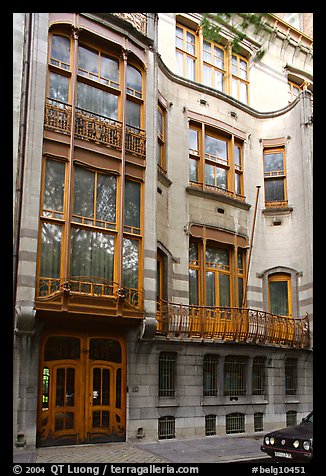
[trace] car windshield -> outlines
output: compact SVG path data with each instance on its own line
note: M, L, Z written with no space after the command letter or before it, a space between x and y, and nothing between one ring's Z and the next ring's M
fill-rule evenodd
M313 423L313 412L312 412L309 414L302 420L304 423L308 422Z

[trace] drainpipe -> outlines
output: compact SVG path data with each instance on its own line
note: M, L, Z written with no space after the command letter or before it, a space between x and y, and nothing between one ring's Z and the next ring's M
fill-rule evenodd
M247 288L249 271L251 260L252 251L253 245L253 240L255 228L256 219L258 202L260 188L261 186L259 185L255 187L257 188L256 195L256 201L255 205L253 221L251 233L250 243L249 254L247 264L244 287L243 292L243 298L242 307L244 308L247 301L246 295L247 293Z
M78 56L78 45L79 29L78 25L79 21L79 16L75 12L74 17L74 21L72 29L73 43L73 61L72 68L71 91L71 127L70 136L68 174L68 181L67 186L68 194L66 214L65 238L64 273L63 287L65 291L69 289L69 273L70 275L69 266L70 249L71 229L71 216L72 194L72 185L73 165L75 141L75 114L76 102L77 78Z
M30 69L31 41L32 37L31 33L32 29L32 13L25 13L24 26L25 24L24 41L24 50L23 67L22 82L21 105L20 124L19 137L18 152L17 169L15 211L14 218L14 227L13 260L13 298L14 320L14 330L17 326L17 318L15 309L17 289L18 259L21 226L22 206L22 197L24 176L25 158L26 135L26 131L28 104L28 97Z
M122 120L122 140L121 163L120 197L119 212L118 246L117 282L119 287L118 292L118 297L122 298L124 297L123 284L123 264L122 266L123 258L123 243L124 221L124 205L125 183L125 154L126 132L126 112L127 90L126 86L127 72L127 61L129 50L127 49L128 43L128 39L126 39L125 46L122 51L123 67L122 92L122 102L121 106Z

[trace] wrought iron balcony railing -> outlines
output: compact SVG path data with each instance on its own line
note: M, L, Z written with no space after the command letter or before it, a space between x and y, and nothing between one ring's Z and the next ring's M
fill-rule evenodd
M157 304L157 333L167 337L215 340L250 343L268 345L282 345L292 347L307 348L310 344L309 321L308 316L301 318L296 318L276 315L255 309L218 307L207 307L172 303L160 299Z
M117 283L93 276L72 276L66 281L60 278L42 277L37 277L36 290L36 300L43 301L50 301L65 292L70 296L80 296L96 298L105 298L116 302L120 297L129 308L143 310L143 289L125 287L122 290Z
M74 131L75 137L77 138L120 150L122 149L122 123L114 119L103 116L80 108L76 108ZM71 132L71 106L65 103L51 99L47 99L45 107L45 112L44 125L46 129L69 135ZM127 153L145 158L146 154L146 134L144 130L127 124L126 129L125 149Z

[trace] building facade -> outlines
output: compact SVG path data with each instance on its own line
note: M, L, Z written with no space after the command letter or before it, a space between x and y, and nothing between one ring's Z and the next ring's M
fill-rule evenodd
M235 50L230 25L222 24L220 42L208 40L203 33L200 14L137 13L15 13L14 18L14 298L14 445L53 445L193 437L264 431L300 420L312 406L312 38L275 14L265 16L270 29L268 39L250 31ZM266 43L266 53L260 60L253 59Z

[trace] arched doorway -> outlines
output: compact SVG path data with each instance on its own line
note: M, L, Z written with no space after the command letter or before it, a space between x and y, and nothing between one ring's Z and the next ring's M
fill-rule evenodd
M126 424L125 405L126 397L125 393L126 369L125 347L123 339L115 337L92 336L88 335L78 336L72 334L68 335L52 335L43 336L41 347L41 351L37 441L39 446L44 446L117 441L124 441Z

